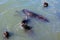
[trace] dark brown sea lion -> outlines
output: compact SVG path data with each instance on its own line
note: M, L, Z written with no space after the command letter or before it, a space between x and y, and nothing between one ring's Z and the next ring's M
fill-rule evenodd
M47 19L41 15L39 15L26 9L23 9L22 12L26 15L33 18L33 17L36 18L41 19L47 22L49 22L48 19Z

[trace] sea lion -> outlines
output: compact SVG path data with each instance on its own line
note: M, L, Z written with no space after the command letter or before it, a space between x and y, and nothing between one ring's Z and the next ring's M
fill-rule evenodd
M23 9L22 12L26 15L32 18L36 18L41 19L47 22L48 22L50 21L41 15L39 15L26 9Z

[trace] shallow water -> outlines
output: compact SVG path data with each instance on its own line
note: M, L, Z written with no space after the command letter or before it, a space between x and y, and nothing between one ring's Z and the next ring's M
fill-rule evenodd
M59 5L60 1L60 0L0 0L0 40L3 40L3 35L2 37L3 34L2 33L7 30L8 31L12 33L13 35L8 39L11 40L60 40L60 3ZM31 22L31 24L29 24L33 27L33 31L31 32L27 32L29 33L23 32L25 31L21 29L20 26L21 21L25 16L21 10L23 9L27 9L32 11L38 14L40 14L47 18L50 22L47 22L49 23L39 20L37 21L36 19L32 19ZM44 2L48 2L49 3L49 7L48 8L44 8L43 5ZM19 13L15 12L18 11L19 11Z

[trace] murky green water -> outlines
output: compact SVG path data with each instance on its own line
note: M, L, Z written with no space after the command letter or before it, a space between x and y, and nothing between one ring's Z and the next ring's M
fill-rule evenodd
M15 35L13 35L8 39L11 40L60 40L60 37L59 39L60 36L59 37L60 34L60 18L59 20L60 14L59 16L60 12L60 8L59 10L60 6L60 3L59 5L60 1L60 0L0 0L0 40L3 40L3 34L2 33L7 30L12 33ZM33 32L25 33L24 30L21 29L19 23L21 23L21 20L25 17L22 12L21 10L23 9L28 9L38 14L40 14L49 19L50 22L48 23L40 21L39 21L32 19L32 23L31 26L33 26ZM49 7L47 8L43 8L43 2L45 2L45 1L49 3ZM20 11L20 14L16 12L16 11Z

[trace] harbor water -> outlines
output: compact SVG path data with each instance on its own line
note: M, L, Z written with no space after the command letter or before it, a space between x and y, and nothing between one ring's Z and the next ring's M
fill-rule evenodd
M6 31L8 31L12 33L12 36L7 40L60 40L60 0L0 0L0 40L4 40L3 36L3 32ZM49 21L50 22L45 22L41 20L33 19L31 21L29 25L32 26L32 32L23 32L25 31L20 28L20 24L23 18L24 20L25 16L23 12L21 11L24 9L26 9L31 10L31 11L36 13L37 14L42 15L48 19ZM43 5L44 2L46 2L50 5L48 7L44 8ZM19 13L16 12L17 10L18 12Z

